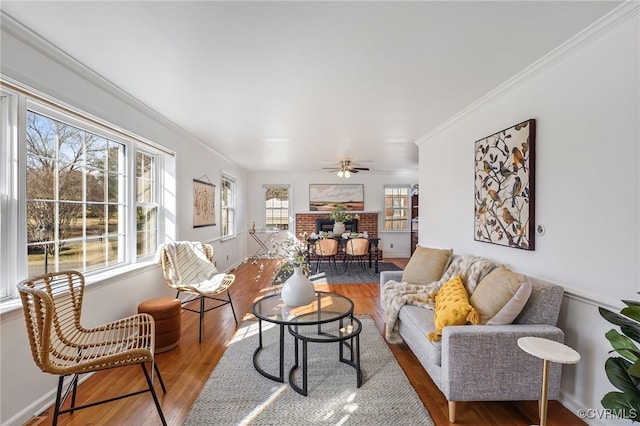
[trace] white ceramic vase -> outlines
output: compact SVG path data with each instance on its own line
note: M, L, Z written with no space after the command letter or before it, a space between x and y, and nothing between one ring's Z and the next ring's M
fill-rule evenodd
M333 233L338 235L342 235L346 230L344 222L334 222L333 231Z
M288 306L301 306L311 303L315 295L315 290L313 284L305 275L302 269L302 266L296 266L292 275L289 279L286 280L282 288L281 295L283 302Z

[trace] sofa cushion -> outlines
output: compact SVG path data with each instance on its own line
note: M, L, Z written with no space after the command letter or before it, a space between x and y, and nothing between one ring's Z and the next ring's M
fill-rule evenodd
M399 331L406 344L410 346L418 358L422 362L439 366L441 365L442 351L442 341L431 341L426 338L427 335L435 330L433 310L411 305L404 305L399 313Z
M453 325L463 325L469 323L478 324L480 319L477 311L469 303L468 295L463 282L462 276L458 275L450 280L442 286L436 295L435 299L436 303L436 308L434 316L435 331L428 335L429 340L434 341L440 341L443 327Z
M402 281L412 284L418 284L425 285L440 280L445 269L448 265L453 254L453 249L437 249L422 247L418 245L416 248L402 274Z
M513 272L507 268L503 267L498 267L491 272L484 278L480 282L470 298L470 303L478 312L480 316L480 323L490 325L511 324L520 313L527 302L532 291L531 286L521 275Z

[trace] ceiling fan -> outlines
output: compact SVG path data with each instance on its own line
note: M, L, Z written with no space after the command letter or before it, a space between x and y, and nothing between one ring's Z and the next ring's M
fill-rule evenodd
M337 176L340 177L349 178L352 173L357 173L360 171L368 171L371 169L364 167L356 167L352 166L350 160L341 160L339 168L324 168L331 170L328 172L337 172Z

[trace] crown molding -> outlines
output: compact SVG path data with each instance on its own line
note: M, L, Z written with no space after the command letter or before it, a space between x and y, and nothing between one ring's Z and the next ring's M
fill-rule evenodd
M188 139L193 141L222 159L236 165L236 163L220 153L161 114L125 91L44 38L5 12L0 9L0 27L2 31L14 37L39 53L67 69L74 74L87 81L124 103L130 106L142 114L171 129ZM27 82L31 80L21 72L11 67L7 67L16 75L20 77L20 84L34 85Z
M461 119L486 104L500 97L512 89L530 80L553 65L574 54L628 20L640 13L640 0L628 0L556 48L546 55L537 60L526 68L462 110L426 134L417 139L414 143L419 146Z

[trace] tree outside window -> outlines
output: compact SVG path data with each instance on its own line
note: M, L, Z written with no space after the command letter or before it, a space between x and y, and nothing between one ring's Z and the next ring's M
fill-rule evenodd
M121 211L124 206L124 145L101 136L32 111L26 111L26 192L28 275L67 269L73 269L85 272L103 268L124 261L123 229L120 223Z

